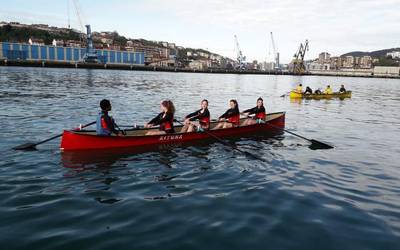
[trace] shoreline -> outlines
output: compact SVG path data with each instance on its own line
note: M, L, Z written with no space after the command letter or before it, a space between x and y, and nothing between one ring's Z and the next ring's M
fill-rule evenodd
M170 67L161 67L153 66L118 64L109 64L87 63L79 63L57 62L33 61L20 61L0 60L0 66L5 67L37 67L60 68L94 69L124 70L141 71L175 72L180 73L195 73L218 74L235 74L258 75L287 75L296 76L295 74L288 72L270 72L266 71L244 70L213 69L201 70L190 69ZM320 76L343 77L377 78L396 79L400 79L400 75L398 76L386 76L364 75L356 75L335 73L329 72L331 73L306 73L301 76Z

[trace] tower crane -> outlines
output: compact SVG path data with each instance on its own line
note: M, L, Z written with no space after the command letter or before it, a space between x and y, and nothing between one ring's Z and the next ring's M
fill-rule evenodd
M273 34L274 33L270 32L271 41L273 52L274 59L275 65L275 70L280 70L279 54L280 53L276 51L275 41L274 40Z
M236 56L237 56L238 67L237 68L241 70L244 69L246 57L244 56L243 55L242 51L241 51L238 40L236 35L234 35L235 45L235 50L237 54Z
M292 62L293 64L293 73L296 74L300 75L304 73L305 71L304 59L306 51L310 50L309 49L309 44L307 39L306 39L304 44L302 43L301 43L299 48L295 54L294 53L294 58Z

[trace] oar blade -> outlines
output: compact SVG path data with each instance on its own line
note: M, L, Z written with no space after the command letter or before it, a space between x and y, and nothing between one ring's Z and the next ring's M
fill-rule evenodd
M332 149L335 147L333 146L332 146L326 143L323 143L323 142L312 139L309 141L311 141L311 145L308 147L313 150L326 149Z
M36 150L35 146L38 144L34 143L28 142L29 143L22 144L18 146L12 148L15 150Z

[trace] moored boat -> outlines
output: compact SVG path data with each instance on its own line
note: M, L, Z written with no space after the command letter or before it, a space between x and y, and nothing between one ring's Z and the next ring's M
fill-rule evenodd
M166 144L176 144L188 142L203 141L210 139L214 136L221 138L232 137L243 137L258 134L271 135L281 133L285 127L285 112L278 112L267 114L266 122L262 124L257 124L246 126L242 126L224 129L212 130L212 128L216 126L217 122L212 122L210 125L211 130L207 133L203 132L179 133L182 126L175 126L176 133L172 134L158 135L146 135L147 131L156 129L157 128L148 129L130 130L126 130L126 136L98 136L94 130L81 130L77 131L73 130L64 130L61 141L60 150L65 151L95 150L110 149L135 148L142 148L150 146Z
M335 92L331 94L310 94L298 93L294 91L291 91L290 94L290 98L297 99L304 99L302 98L309 99L320 99L339 98L343 99L346 98L351 98L352 93L351 91L347 91L343 93Z

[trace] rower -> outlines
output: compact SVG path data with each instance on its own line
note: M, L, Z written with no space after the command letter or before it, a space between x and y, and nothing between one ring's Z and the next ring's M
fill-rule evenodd
M160 105L161 113L160 113L148 123L145 126L145 128L151 128L155 126L159 125L159 130L157 131L149 131L145 134L148 135L158 135L174 133L175 131L173 125L174 116L175 110L174 104L169 100L164 100Z
M342 84L340 89L339 92L341 93L345 93L346 91L346 90L343 84Z
M108 115L108 112L112 109L110 101L106 99L102 99L100 103L101 112L98 114L96 122L96 134L102 136L111 136L113 132L115 135L120 135L120 130L119 132L116 128L118 127L112 117Z
M204 130L208 130L210 125L210 113L208 109L208 100L205 99L201 101L201 108L198 110L190 114L185 117L184 125L181 130L181 133L188 132L193 132L195 126L197 128L197 132L203 132Z
M313 93L312 89L308 86L307 86L305 91L304 94L312 94Z
M320 88L319 88L315 90L314 94L322 94L322 92Z
M249 118L244 121L242 125L244 126L256 124L265 123L266 114L265 112L265 108L263 104L263 100L260 96L257 100L257 104L256 107L243 111L241 114L249 117ZM254 117L250 117L248 116L251 115L254 114Z
M232 99L229 103L230 107L224 114L219 117L219 122L214 129L227 128L238 127L240 124L240 114L238 104L236 100Z
M300 94L304 93L303 92L302 84L301 83L299 84L298 85L294 91L295 92Z
M329 84L324 91L324 94L332 94L333 92Z

